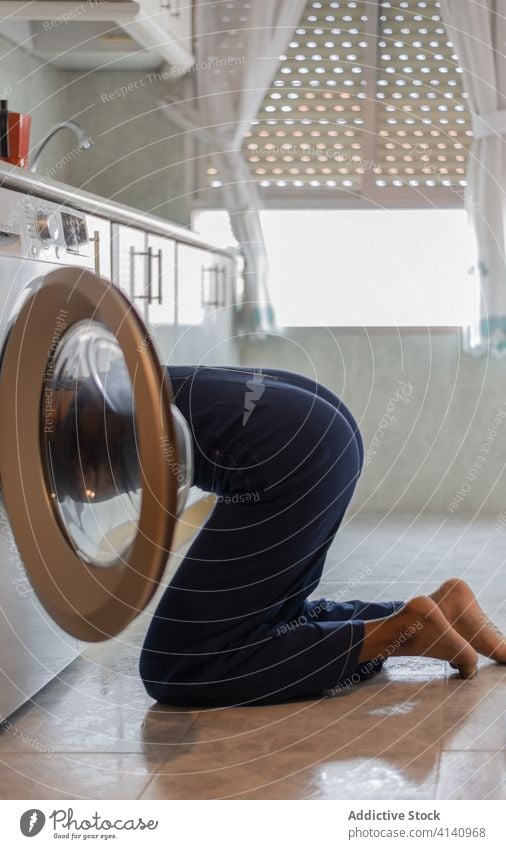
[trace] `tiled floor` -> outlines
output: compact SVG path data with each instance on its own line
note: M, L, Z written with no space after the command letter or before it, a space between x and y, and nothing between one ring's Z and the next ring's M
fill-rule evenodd
M388 661L379 677L333 698L265 707L198 711L172 709L156 705L146 695L137 675L137 656L148 618L142 616L116 642L88 648L83 656L9 720L0 736L0 798L320 798L431 799L506 798L506 669L484 660L477 678L464 682L443 662L408 658ZM506 528L494 527L494 519L475 522L399 516L392 518L353 519L339 534L329 555L321 592L330 597L403 598L433 589L445 577L457 574L467 578L490 614L506 629L505 568Z

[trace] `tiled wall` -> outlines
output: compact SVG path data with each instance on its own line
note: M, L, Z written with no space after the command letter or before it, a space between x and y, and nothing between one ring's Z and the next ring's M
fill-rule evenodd
M10 108L14 111L29 112L32 116L32 148L55 122L72 118L76 119L95 141L91 151L77 152L75 136L68 132L62 132L52 141L42 160L38 171L53 178L183 224L187 223L189 215L185 195L182 164L184 144L179 132L158 109L159 101L163 94L174 93L175 89L171 81L152 82L146 71L117 71L73 72L59 70L39 60L20 46L0 36L0 94L8 98ZM126 96L109 97L122 86L131 87Z
M443 519L482 512L496 516L506 510L506 384L503 361L473 358L463 353L457 333L430 333L345 331L309 328L296 329L260 344L250 341L243 342L242 362L249 365L283 368L314 376L335 391L349 406L359 423L368 457L354 500L354 510L381 512L436 511Z
M2 98L7 98L11 111L31 113L32 120L31 144L32 148L41 140L52 125L69 117L65 84L65 74L38 60L29 52L0 36L0 93ZM47 174L49 169L55 169L55 178L65 181L69 175L64 157L70 146L74 147L73 137L62 135L54 139L41 161L39 169L40 173Z
M174 91L173 85L166 81L156 82L150 71L98 71L94 72L69 72L67 92L72 104L72 109L94 140L92 149L72 162L72 183L94 193L182 224L187 223L189 217L183 179L184 143L180 132L159 109L159 102L163 95ZM121 94L121 87L128 89L125 95Z

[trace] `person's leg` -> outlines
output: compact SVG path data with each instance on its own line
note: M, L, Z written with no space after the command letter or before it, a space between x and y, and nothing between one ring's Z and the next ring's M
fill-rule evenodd
M450 624L435 601L427 596L420 596L409 601L396 613L386 619L370 620L365 623L363 642L359 656L360 663L364 664L373 659L400 656L428 656L450 661L454 667L458 669L464 678L473 677L477 669L477 654L471 645Z
M379 603L356 600L344 602L322 598L306 601L304 613L310 621L343 621L351 617L350 613L352 610L355 616L365 621L382 617L396 612L404 606L404 602L400 601L383 602ZM362 439L358 425L352 413L340 398L327 387L319 382L304 375L293 373L285 370L266 368L268 374L274 376L279 380L306 390L316 396L321 397L341 412L348 422L354 434L358 448L361 466L363 465L364 451ZM379 658L373 671L379 671L383 663Z
M342 622L298 622L296 627L289 626L300 614L304 601L318 583L327 550L349 502L361 468L357 440L345 417L325 400L295 386L264 376L261 394L244 426L244 411L251 375L234 369L170 369L175 401L189 422L195 443L196 484L218 494L218 503L191 548L162 599L151 624L141 658L141 673L150 693L160 700L209 704L283 699L329 688L357 665L364 623L352 615Z
M305 601L304 610L299 613L299 620L312 622L316 621L341 622L357 618L364 620L376 619L387 616L405 606L403 601L392 601L380 603L355 601L339 602L327 599ZM313 379L301 374L270 367L262 368L247 366L236 366L235 370L247 375L248 380L264 375L305 390L314 395L322 398L342 413L349 424L357 443L360 467L362 467L364 458L364 446L358 425L352 413L342 400L326 386ZM364 680L381 671L385 659L377 658L373 661L358 666L354 676Z

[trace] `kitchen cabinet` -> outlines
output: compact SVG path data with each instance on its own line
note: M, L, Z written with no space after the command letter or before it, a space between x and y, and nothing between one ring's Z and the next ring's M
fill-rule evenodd
M216 316L220 309L228 305L230 300L230 286L231 282L230 267L225 256L221 254L188 245L178 245L177 252L177 323L181 325L197 325L208 319Z
M175 321L175 308L176 244L174 240L163 237L147 234L148 288L148 318L150 324L168 324L173 325Z
M175 362L195 364L203 363L214 364L234 363L236 356L233 348L234 274L235 264L233 259L219 253L187 245L178 244L177 248L176 265L176 289L177 293L176 304L177 344L174 352Z
M209 270L212 264L212 253L190 245L178 244L176 261L177 273L176 320L179 326L193 326L200 325L204 319L210 293L209 287L210 275Z
M214 253L212 260L212 274L210 282L210 304L215 298L216 304L215 309L208 308L206 320L208 331L214 340L214 344L209 353L209 362L225 365L234 364L237 360L234 314L236 309L236 263L232 257L228 257L222 254Z
M177 364L200 364L208 359L209 342L207 328L204 323L205 314L204 295L204 284L205 270L212 262L212 253L194 246L178 243L176 251L176 342L173 354L173 362Z
M90 248L94 255L94 268L96 273L102 277L111 280L112 276L111 251L111 222L96 216L89 215L87 220L88 222L88 236Z
M144 320L148 323L149 277L149 265L145 231L128 226L112 223L112 261L113 281L136 305Z
M157 235L129 226L112 224L112 279L133 301L140 310L158 350L162 362L176 364L233 364L238 361L234 336L235 284L236 263L234 257L213 250L179 241L177 237Z
M176 243L174 239L147 234L148 285L147 318L148 326L159 352L161 361L165 363L171 362L176 341Z

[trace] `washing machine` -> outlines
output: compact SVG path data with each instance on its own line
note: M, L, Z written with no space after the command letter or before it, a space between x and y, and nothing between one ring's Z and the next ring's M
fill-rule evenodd
M75 659L84 641L111 640L145 607L157 588L169 555L175 523L184 506L192 475L191 439L185 421L171 403L171 385L140 315L121 290L95 273L85 214L15 191L0 188L0 718L4 719Z

